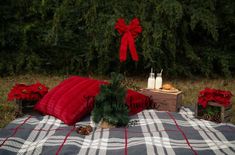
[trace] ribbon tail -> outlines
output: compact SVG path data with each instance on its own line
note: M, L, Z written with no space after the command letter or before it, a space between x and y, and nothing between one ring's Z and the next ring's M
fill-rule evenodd
M130 32L129 33L128 37L129 47L132 59L135 61L138 61L139 60L138 55L136 49L134 40Z
M127 55L127 51L128 39L126 34L124 34L121 40L120 51L119 52L120 62L122 62L126 61Z

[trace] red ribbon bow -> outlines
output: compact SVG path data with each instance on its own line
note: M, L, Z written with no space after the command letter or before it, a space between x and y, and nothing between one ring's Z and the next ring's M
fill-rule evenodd
M132 58L134 61L138 61L138 55L136 51L135 42L135 40L134 40L138 35L138 34L142 32L142 29L140 25L139 24L139 20L136 18L133 19L129 25L126 25L124 20L123 18L119 18L116 24L115 23L115 28L119 33L122 36L120 48L120 54L119 52L121 62L126 61L127 50L127 46L129 46L130 51Z

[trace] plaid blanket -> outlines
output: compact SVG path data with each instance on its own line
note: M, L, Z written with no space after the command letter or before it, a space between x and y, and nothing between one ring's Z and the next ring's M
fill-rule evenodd
M158 154L164 155L165 154L201 154L205 155L214 154L235 154L235 126L231 124L216 124L209 121L194 119L192 111L183 107L179 113L161 112L153 110L145 110L131 117L131 120L128 127L124 128L119 128L105 129L95 128L91 134L86 136L78 134L75 129L79 126L83 125L87 125L91 123L89 116L74 126L68 126L59 120L51 116L29 116L29 115L16 119L7 126L0 130L0 154L67 154L71 155L76 154L105 154L118 155L127 154L131 155Z

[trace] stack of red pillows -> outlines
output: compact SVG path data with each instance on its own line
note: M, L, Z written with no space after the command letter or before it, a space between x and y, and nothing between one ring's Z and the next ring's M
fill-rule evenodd
M85 115L89 114L92 110L96 95L98 94L100 89L100 85L105 84L109 84L106 82L93 79L76 76L72 76L62 82L47 93L42 99L42 100L35 105L35 109L45 114L54 116L58 118L68 125L71 125L82 119ZM149 98L146 96L132 90L128 90L126 97L126 103L130 111L129 114L135 114L141 111L147 107L149 103Z

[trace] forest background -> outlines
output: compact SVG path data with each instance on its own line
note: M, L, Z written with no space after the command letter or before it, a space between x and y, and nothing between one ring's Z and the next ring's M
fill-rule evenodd
M232 77L235 72L235 17L234 13L235 7L235 0L134 0L130 1L122 0L8 0L0 2L0 75L4 76L29 73L40 73L53 74L108 75L113 71L124 73L131 76L137 76L146 75L152 66L157 72L164 68L164 76L169 77L192 78L196 76L205 77ZM140 60L134 63L129 56L126 62L120 64L119 57L119 50L121 35L113 28L119 17L125 18L127 25L135 17L139 18L143 30L136 40L136 45Z

